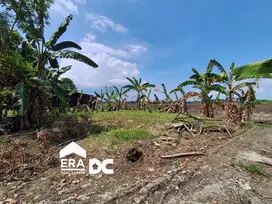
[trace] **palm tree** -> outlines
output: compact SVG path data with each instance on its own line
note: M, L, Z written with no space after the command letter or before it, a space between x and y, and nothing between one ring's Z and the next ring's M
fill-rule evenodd
M209 95L211 91L224 92L224 87L219 84L214 84L214 82L218 81L222 78L220 76L214 73L212 73L213 67L214 66L212 62L212 60L211 59L206 69L206 72L202 74L199 73L196 69L192 68L193 73L194 73L190 78L190 80L188 80L180 84L179 86L182 87L190 85L199 90L200 90L201 104L202 102L201 114L206 116L207 117L213 117L213 112L211 100L211 96L209 96Z
M235 122L235 116L233 115L237 114L234 112L235 106L234 95L239 96L239 92L242 88L251 86L257 84L254 82L249 82L237 83L236 79L235 81L235 76L233 75L233 71L235 66L234 62L230 65L229 72L227 72L221 64L215 60L212 60L212 63L219 69L221 73L221 77L220 81L224 82L225 86L225 91L221 92L224 93L226 95L227 105L227 119L232 121Z
M147 91L148 88L153 88L156 86L153 84L151 84L147 82L142 84L142 80L141 77L138 81L134 76L132 79L127 77L127 80L132 84L124 86L124 88L128 89L126 91L126 92L132 90L136 91L137 93L137 106L138 110L141 110L141 98L144 96L143 91Z

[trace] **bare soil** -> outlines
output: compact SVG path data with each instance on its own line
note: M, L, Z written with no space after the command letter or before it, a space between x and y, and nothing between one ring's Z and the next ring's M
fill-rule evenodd
M232 162L239 152L250 150L272 157L272 128L258 128L244 134L240 134L232 137L215 134L193 137L189 135L183 136L177 146L170 138L176 138L176 133L167 130L162 134L171 141L166 143L157 138L153 140L139 141L135 144L124 144L112 149L104 148L98 142L86 145L89 159L95 157L99 159L114 158L114 175L62 175L59 167L52 168L43 173L33 176L28 181L10 181L2 182L0 188L0 204L10 199L8 203L16 202L21 203L38 203L43 204L48 203L118 203L122 204L139 203L163 203L167 204L194 203L228 203L232 204L239 203L272 203L272 192L271 167L263 165L268 175L258 176L247 172ZM172 159L161 159L160 155L189 151L202 151L207 153L203 156L196 156ZM143 155L137 162L131 163L126 160L126 153L133 147L142 151ZM166 129L164 125L155 125L151 128L155 131ZM58 158L58 149L53 153Z
M61 145L46 152L51 157L52 163L49 169L42 166L30 170L25 167L21 178L13 176L5 177L8 173L0 174L0 203L18 203L22 204L35 203L43 204L60 203L86 203L97 204L101 203L114 204L148 203L153 204L161 203L166 204L198 204L202 203L217 204L222 203L234 204L238 203L267 204L272 204L272 167L264 164L254 164L266 171L264 175L259 175L253 172L249 173L246 169L237 163L238 155L242 152L253 151L272 159L272 127L265 122L272 120L268 105L259 105L254 111L253 120L261 122L262 126L258 126L235 129L235 133L232 137L218 132L201 135L194 137L186 133L180 138L175 130L170 130L167 123L149 125L148 129L155 137L151 139L128 143L123 143L113 146L106 146L104 141L88 138L76 142L87 150L88 158L106 159L110 158L114 159L113 167L114 175L106 175L101 173L96 175L70 175L60 174L59 150L66 145ZM34 132L29 132L20 137L10 135L6 136L8 142L18 139L28 144L29 150L40 159L41 149ZM124 125L124 119L102 120L93 124L97 132L101 131L99 127L109 129ZM195 152L203 152L204 156L193 156L169 159L161 159L161 155L195 151ZM144 153L137 162L129 162L126 156L133 147ZM189 108L197 110L198 104L191 104ZM23 149L15 148L14 151L19 155ZM130 125L136 121L126 119L126 123ZM137 123L137 128L147 128L147 127ZM244 161L249 165L253 162Z

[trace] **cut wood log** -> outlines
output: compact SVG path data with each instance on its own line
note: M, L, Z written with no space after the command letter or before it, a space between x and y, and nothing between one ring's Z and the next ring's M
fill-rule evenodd
M201 156L206 155L202 152L186 152L184 153L180 153L169 155L161 155L160 158L167 159L176 158L188 156Z

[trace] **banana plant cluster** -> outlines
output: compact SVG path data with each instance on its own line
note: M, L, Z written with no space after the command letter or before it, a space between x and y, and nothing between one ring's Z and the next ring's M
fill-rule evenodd
M99 100L101 104L100 106L101 106L100 110L103 111L104 111L104 101L106 102L108 111L118 110L122 110L127 96L127 92L122 86L119 88L116 86L110 87L110 88L106 86L104 91L101 89L100 93L94 92L97 98L99 98Z
M141 78L138 80L134 77L131 78L127 78L127 79L130 83L129 85L125 85L124 87L126 90L126 92L131 91L135 91L137 94L137 100L136 98L137 106L138 110L141 110L143 108L144 104L141 100L143 99L145 102L146 98L146 94L143 93L148 91L148 88L153 88L156 86L153 84L148 83L150 82L143 83Z
M61 86L63 82L60 78L65 73L71 69L71 66L60 67L58 60L62 58L77 60L94 68L99 67L95 62L86 56L78 52L68 49L71 48L81 50L80 46L74 42L70 41L66 41L58 42L62 35L66 32L69 25L73 18L70 14L56 30L47 42L44 35L46 27L49 23L49 9L54 1L50 0L39 0L29 1L23 0L19 1L15 0L10 1L1 1L0 5L7 9L10 15L13 16L10 20L5 22L1 16L1 24L5 24L7 28L6 35L1 38L0 54L1 56L1 74L5 66L12 70L11 80L16 83L14 89L18 99L16 104L19 108L18 111L19 115L24 116L32 124L36 124L32 116L41 116L45 113L52 110L52 103L51 99L55 95L63 99L67 98L68 92ZM18 28L26 37L21 39L17 50L11 50L12 43L16 39L14 33L16 33L15 28ZM17 65L9 59L9 56L16 56L20 56L16 58ZM8 72L6 70L3 74L6 76ZM4 87L11 82L5 82Z

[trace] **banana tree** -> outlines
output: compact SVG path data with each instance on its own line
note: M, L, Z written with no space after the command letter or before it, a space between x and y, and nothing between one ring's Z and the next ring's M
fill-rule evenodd
M143 91L143 94L141 98L142 98L143 108L143 110L146 110L147 107L149 110L149 105L147 105L151 103L150 95L151 97L152 88L150 88L146 91Z
M115 90L117 97L117 104L118 102L117 107L118 110L122 109L123 101L127 98L123 98L128 95L126 95L127 91L122 89L124 88L121 86L119 90L118 87L114 86L113 87Z
M239 113L239 117L238 120L242 122L244 122L248 120L250 120L250 116L252 113L252 112L251 108L255 106L256 98L255 92L252 85L249 85L247 90L245 93L245 91L241 89L241 94L237 94L238 98L238 101L240 105Z
M137 93L137 106L138 110L141 110L141 98L143 94L144 96L143 91L147 91L148 88L153 88L156 86L153 84L151 84L147 82L142 84L142 80L141 77L138 81L135 77L131 78L127 78L127 80L132 84L126 85L123 87L127 89L126 90L127 92L133 90L131 91L136 91Z
M41 37L33 36L31 32L27 37L27 38L34 49L37 50L37 58L34 64L39 75L41 78L42 71L48 63L52 69L59 69L59 65L57 59L60 58L68 58L80 61L94 68L98 68L98 65L86 56L75 51L65 50L68 48L73 48L81 50L80 46L74 42L70 41L65 41L57 43L58 39L65 33L73 17L72 15L69 15L59 27L57 31L52 35L50 39L46 42L45 41L43 33L40 33Z
M45 42L44 33L45 22L41 20L41 29L34 28L34 25L30 24L29 27L33 27L31 31L31 29L26 33L26 37L29 43L35 51L35 60L33 65L35 72L35 77L33 77L36 81L43 82L39 85L41 89L45 89L45 85L49 85L50 79L54 83L61 83L61 81L57 80L54 81L54 78L50 78L50 75L47 73L51 73L58 77L64 70L60 69L57 59L60 58L69 58L77 60L95 68L99 66L87 57L77 52L73 51L65 50L67 48L72 48L81 49L81 47L75 43L71 41L66 41L57 43L58 40L65 32L72 19L72 15L69 15L60 26L58 29L47 42ZM26 85L26 83L22 81L25 84L19 90L26 92L32 92L31 103L35 100L41 100L44 102L38 102L37 104L43 103L46 101L49 103L47 99L44 99L32 94L36 92L26 89L31 87ZM44 92L43 97L49 98L60 89L56 90L56 86L48 86L52 91ZM23 111L24 112L27 110L25 106L21 102ZM18 94L19 98L27 94L22 93ZM71 66L65 67L65 72L69 70ZM40 17L39 15L38 18L42 18L42 12ZM32 105L28 107L30 108L35 107ZM32 79L30 82L36 83Z
M105 93L106 97L105 99L107 103L107 105L108 111L112 111L113 109L113 102L116 102L117 100L117 95L114 90L111 90L111 91L107 88L109 87L104 88L106 89Z
M182 113L186 114L188 113L187 100L185 96L186 96L186 93L184 89L182 88L184 87L179 86L177 87L169 92L171 93L169 94L173 93L177 96L177 91L178 93L179 91L182 95L181 104L180 103L181 111ZM178 101L178 97L177 97L177 101Z
M235 78L242 79L261 78L272 78L272 59L268 59L268 60L259 61L254 63L249 64L234 68L232 71L232 73L237 77Z
M207 117L213 117L213 109L212 105L211 96L209 96L210 92L213 91L221 92L225 93L225 87L224 87L219 84L214 84L214 82L218 81L222 80L221 79L220 75L213 73L212 72L214 65L211 59L206 69L205 73L201 74L196 69L192 68L193 73L194 73L190 78L190 80L188 80L180 84L179 86L183 88L185 86L191 85L192 87L197 89L200 90L201 103L202 105L201 110L201 114Z
M167 90L165 85L162 83L163 92L165 96L165 100L166 106L170 105L168 104L171 103L172 100Z
M99 95L97 92L94 92L97 98L98 97L100 99L101 103L101 111L104 111L104 103L105 95L102 89L101 90Z
M234 79L236 78L233 72L235 66L234 62L230 65L229 72L227 72L225 68L218 62L216 60L212 60L212 63L218 68L221 73L220 75L221 79L218 80L222 81L225 85L225 91L223 92L226 96L227 106L227 116L226 114L227 119L233 121L234 123L236 119L234 110L236 109L235 106L234 95L237 96L239 96L239 92L242 88L252 86L257 84L254 82L246 82L238 83L240 82Z

